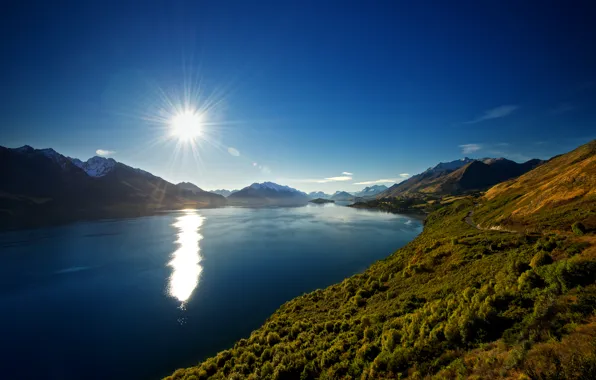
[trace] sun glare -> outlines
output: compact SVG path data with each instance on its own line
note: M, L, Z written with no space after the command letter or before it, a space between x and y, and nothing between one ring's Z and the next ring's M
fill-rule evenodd
M171 134L176 137L182 141L194 141L194 139L200 136L202 127L202 115L194 111L185 111L179 114L174 117L171 123Z

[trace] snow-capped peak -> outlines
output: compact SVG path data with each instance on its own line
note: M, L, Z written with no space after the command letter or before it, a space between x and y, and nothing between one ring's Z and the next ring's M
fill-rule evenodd
M253 189L268 189L280 192L289 192L303 194L305 194L296 189L292 188L288 186L281 185L271 182L264 182L262 183L253 183L252 185L248 186Z
M114 159L95 156L84 162L78 159L74 158L69 158L72 163L78 167L84 170L89 176L96 177L101 177L105 175L111 171L114 167L116 165L116 161Z

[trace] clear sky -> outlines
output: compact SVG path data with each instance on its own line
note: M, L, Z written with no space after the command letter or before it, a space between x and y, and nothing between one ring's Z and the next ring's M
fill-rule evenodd
M86 159L99 151L131 166L140 167L173 182L190 181L206 189L243 187L251 183L270 180L308 191L359 190L369 181L394 180L422 171L440 161L469 157L503 156L519 161L535 157L548 158L596 138L596 13L591 2L474 0L470 1L235 1L76 1L2 2L0 20L0 145L15 147L27 144L37 148L51 147L66 155ZM204 127L193 154L189 144L168 137L169 120L184 98L204 112Z

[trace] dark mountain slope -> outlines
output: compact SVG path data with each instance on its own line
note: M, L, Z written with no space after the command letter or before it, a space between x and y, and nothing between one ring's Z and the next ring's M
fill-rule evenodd
M454 165L439 164L435 167L391 187L378 195L377 199L392 197L417 197L427 195L440 196L461 194L476 190L482 190L498 183L518 176L532 169L543 162L539 160L531 160L521 164L502 158L497 159L471 160L455 161L464 165L454 170L450 170Z
M11 149L0 147L0 216L0 228L17 228L67 222L81 219L106 218L145 215L161 210L174 209L189 207L211 207L225 204L225 199L221 196L205 192L196 194L179 188L172 184L147 172L116 162L109 162L109 169L98 176L89 175L72 160L50 149L44 150L35 150L29 147ZM95 162L103 160L108 160L97 156Z

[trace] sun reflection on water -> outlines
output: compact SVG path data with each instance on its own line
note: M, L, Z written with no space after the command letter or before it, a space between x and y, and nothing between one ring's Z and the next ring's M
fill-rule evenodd
M187 210L185 214L177 218L173 226L178 229L176 243L179 247L172 255L172 259L168 264L173 270L169 278L169 282L168 291L169 295L181 301L183 306L190 297L197 286L202 268L199 264L201 260L199 243L203 236L199 232L205 218L193 210Z

